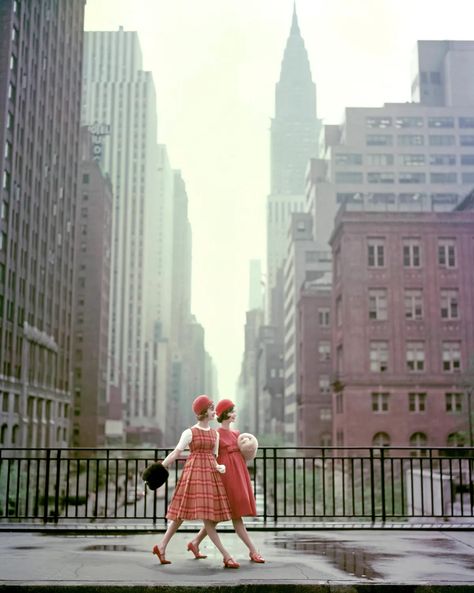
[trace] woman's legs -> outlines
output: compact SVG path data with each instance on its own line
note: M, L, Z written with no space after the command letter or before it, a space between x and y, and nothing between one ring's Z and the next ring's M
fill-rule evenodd
M216 522L204 518L204 527L207 534L211 540L223 556L223 559L226 560L232 557L223 545L218 534L216 530Z
M179 519L172 520L169 524L167 529L161 541L158 545L160 552L164 555L168 544L170 540L182 524L183 520L178 518Z
M242 518L232 519L234 527L236 533L248 548L251 554L257 551L247 531Z
M206 527L202 527L196 536L191 541L191 543L195 545L197 549L198 548L207 535Z

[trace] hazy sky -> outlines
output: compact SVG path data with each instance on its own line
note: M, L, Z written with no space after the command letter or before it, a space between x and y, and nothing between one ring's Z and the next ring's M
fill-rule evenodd
M173 168L181 169L187 187L193 236L193 311L206 331L206 346L218 367L220 396L233 397L242 357L245 314L248 301L248 276L249 260L256 257L265 260L265 202L269 189L269 125L274 113L274 91L291 22L294 0L86 0L86 30L137 30L141 43L145 69L153 72L157 94L158 141L167 145ZM318 114L326 123L340 123L345 106L380 106L385 102L409 101L413 55L416 39L473 39L474 1L468 0L296 0L300 28L306 45L317 90Z

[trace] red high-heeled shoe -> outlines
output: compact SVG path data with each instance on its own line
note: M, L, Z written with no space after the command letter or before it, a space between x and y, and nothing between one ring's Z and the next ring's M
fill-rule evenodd
M157 556L160 561L161 564L171 564L171 561L170 561L165 558L165 554L160 552L160 551L157 544L153 548L152 553Z
M257 552L251 552L253 553L249 553L250 560L253 562L258 563L265 563L265 561L263 557Z
M231 557L224 559L223 558L224 568L228 568L237 569L240 567L240 564L237 562Z
M187 546L187 550L192 552L193 553L195 558L198 559L203 559L207 558L207 555L201 554L198 547L193 542L189 542Z

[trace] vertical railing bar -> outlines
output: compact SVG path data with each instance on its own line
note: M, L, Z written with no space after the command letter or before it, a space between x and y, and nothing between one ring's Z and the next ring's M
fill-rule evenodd
M264 507L264 521L266 524L268 511L267 508L267 450L266 446L263 450L263 485ZM257 473L256 468L256 464L254 470L254 476L256 480Z
M374 454L372 446L370 449L370 486L371 492L370 490L371 498L371 515L372 521L374 524L376 518L375 503L374 477Z
M312 460L312 487L313 513L312 513L314 518L316 514L316 470L315 463L316 459L313 455Z
M403 517L405 514L405 498L404 477L403 457L401 455L400 457L400 485L401 493L400 491L401 505L401 513Z
M391 485L391 499L392 503L391 508L391 514L393 518L396 514L395 509L395 491L394 470L394 460L392 456L391 455L389 459L390 463L390 467L391 479L390 481Z
M345 477L345 457L343 452L341 455L342 481L342 514L345 518L346 513L345 512L345 500L346 496Z
M106 450L106 462L105 483L105 500L104 517L107 518L108 516L108 502L109 480L109 473L110 455L110 451L108 447Z
M365 485L364 476L365 472L364 467L364 457L361 456L360 460L361 482L361 501L362 505L361 509L362 513L362 517L365 517ZM363 455L363 453L360 454Z
M100 459L96 457L95 462L95 493L94 511L94 516L97 520L98 514L99 504L99 469Z
M78 517L79 499L79 493L80 471L80 460L78 457L76 460L76 498L75 515L76 519ZM86 499L85 508L85 512L87 516L87 501Z
M382 522L385 523L386 519L386 502L385 497L386 499L385 492L385 448L382 446L380 449L380 455L381 477L381 492L382 514Z
M86 498L85 509L85 518L89 518L89 480L90 464L90 460L88 457L86 460L86 482L85 486L86 490L85 494Z
M117 518L118 514L118 506L119 484L119 460L117 457L114 459L115 463L115 482L114 503L114 518Z
M332 462L332 469L331 467L332 475L332 515L333 517L337 516L336 506L335 489L335 483L336 479L335 470L335 460L334 455L331 460Z
M70 462L69 453L68 456L66 460L66 482L65 503L65 517L67 518L69 515L69 504L70 486L69 481L70 483Z
M19 457L17 461L18 461L17 466L17 474L16 487L15 506L15 510L16 518L19 518L20 514L19 512L20 506L20 487L21 465L21 458Z
M9 511L10 509L9 501L10 495L10 482L11 464L12 460L8 457L7 468L7 480L6 491L5 510L5 514L7 518L10 517Z
M284 515L286 518L287 514L287 496L286 492L287 478L286 460L287 460L286 456L283 457L284 467L283 481L284 493Z
M303 451L302 466L303 475L302 473L303 480L303 515L306 516L306 460L305 451Z
M276 524L278 517L278 490L277 467L277 450L275 446L273 449L273 470L274 478L273 482L274 492L274 520Z
M419 454L420 476L420 484L421 506L421 514L423 518L425 516L424 509L424 490L423 469L423 450L419 450L420 456Z
M454 497L455 493L453 480L452 463L452 459L450 456L448 460L449 461L449 465L450 487L450 507L451 515L449 516L453 517L454 515Z
M411 502L412 516L415 516L415 512L414 491L414 486L413 465L413 459L414 458L410 457L410 487L411 493L410 491L411 498Z
M29 519L29 490L30 478L31 464L31 460L29 456L27 459L27 470L26 483L25 504L25 517Z
M293 457L293 516L296 516L296 457Z
M326 474L325 476L326 468L326 448L322 448L322 491L323 513L323 517L326 517Z
M351 490L352 516L354 517L356 516L355 499L355 468L354 461L355 461L353 456L351 456L350 460L351 482Z
M443 463L444 459L441 455L439 458L439 465L440 487L440 492L441 508L443 518L445 516L444 497L444 486L443 467Z
M56 457L56 478L55 489L54 512L54 522L58 524L59 512L59 507L60 485L60 477L61 455L61 449L58 447Z
M44 504L43 515L43 519L46 524L48 517L49 493L49 486L50 464L50 456L51 452L49 448L46 451L46 466L45 485Z
M461 516L464 516L464 502L463 489L464 491L463 482L462 461L460 457L458 458L459 472L460 481L459 484L460 498L461 512Z
M434 499L434 493L433 472L433 451L431 447L430 446L429 453L429 457L430 479L430 490L431 512L431 516L433 517L435 516Z

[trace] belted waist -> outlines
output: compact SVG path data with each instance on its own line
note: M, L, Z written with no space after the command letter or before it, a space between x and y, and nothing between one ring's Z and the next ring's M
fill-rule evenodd
M241 452L238 446L232 446L227 449L228 454L229 453Z

